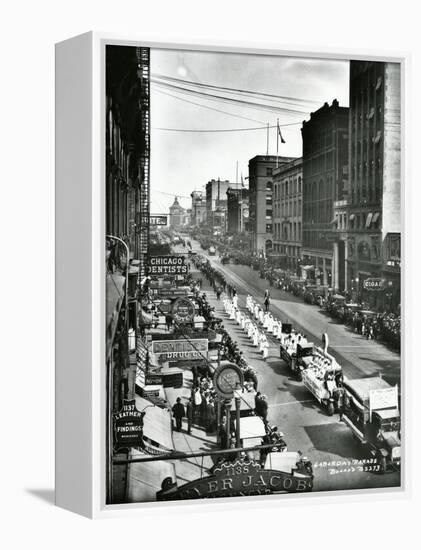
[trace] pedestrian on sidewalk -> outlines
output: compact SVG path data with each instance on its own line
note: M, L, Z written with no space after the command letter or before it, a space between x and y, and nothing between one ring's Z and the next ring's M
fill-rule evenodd
M193 406L191 398L189 398L187 403L186 406L187 428L187 433L191 435L191 431L193 420Z
M181 399L182 398L178 397L175 404L173 405L172 410L176 423L176 429L179 433L180 432L182 427L182 419L185 415L185 409L182 403L181 404Z
M216 290L216 296L218 301L219 301L222 293L222 287L220 286L218 286Z
M269 311L270 301L270 292L267 288L264 295L264 301L265 311L267 312Z
M165 317L165 319L167 331L170 331L173 321L172 315L169 312Z

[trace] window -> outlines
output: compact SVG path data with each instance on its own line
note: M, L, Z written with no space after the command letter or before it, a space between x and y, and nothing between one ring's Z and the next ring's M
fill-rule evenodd
M272 176L273 170L271 167L267 167L266 170L266 176Z
M272 191L273 187L273 186L272 182L268 181L267 183L266 181L266 191Z

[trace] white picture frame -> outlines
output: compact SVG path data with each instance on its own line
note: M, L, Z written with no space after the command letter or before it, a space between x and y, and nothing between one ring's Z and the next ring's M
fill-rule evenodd
M353 59L396 62L401 64L402 114L402 145L401 168L403 262L402 267L402 302L403 334L410 306L407 301L407 274L405 270L405 254L408 238L404 215L409 195L408 164L406 160L409 54L384 55L378 52L342 51L335 50L311 51L298 48L271 44L253 45L240 43L218 42L191 43L171 42L90 32L57 44L56 51L56 505L92 519L153 511L160 507L223 506L229 508L252 504L260 506L298 506L302 497L315 504L330 499L378 499L379 495L392 494L394 498L407 496L410 490L408 449L410 366L406 355L407 341L404 335L402 349L402 404L401 411L403 420L402 487L389 489L341 491L333 493L260 497L258 502L251 497L165 503L146 503L111 505L105 503L106 440L105 415L105 394L106 382L104 365L105 349L105 201L104 183L105 173L104 121L105 81L105 45L120 45L175 49L258 54L330 59Z

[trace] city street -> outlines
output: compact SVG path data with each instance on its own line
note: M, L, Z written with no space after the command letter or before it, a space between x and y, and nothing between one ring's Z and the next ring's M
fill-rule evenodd
M238 325L225 314L222 303L216 299L213 293L206 284L204 290L208 293L217 315L224 319L224 325L232 337L237 340L246 359L257 371L259 382L259 391L267 395L269 404L269 423L277 425L284 434L289 450L300 450L312 460L315 474L314 491L385 487L399 486L401 473L393 472L382 475L368 471L361 471L364 467L360 461L367 457L359 442L355 440L349 428L338 420L338 416L329 417L323 408L301 383L293 377L286 364L279 356L279 345L272 337L267 362L263 361L262 357ZM333 323L314 306L307 305L288 293L271 289L272 298L271 311L282 319L288 319L296 327L301 327L315 343L321 343L321 333L328 332L331 345L331 351L343 367L345 376L352 378L374 376L380 373L386 377L395 376L399 369L399 356L379 343L367 340L350 332L342 325ZM251 294L261 303L266 281L258 278L258 273L245 266L231 265L221 265L218 256L209 256L192 240L193 250L208 257L214 266L223 273L227 280L236 286L239 296L239 306L244 311L246 295Z

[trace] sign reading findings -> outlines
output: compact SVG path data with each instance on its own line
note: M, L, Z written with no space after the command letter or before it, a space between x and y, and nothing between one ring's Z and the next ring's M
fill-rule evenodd
M188 271L188 267L184 256L154 256L150 257L148 269L149 275L187 275Z
M129 401L125 401L121 410L117 413L113 413L114 441L114 450L123 449L133 447L143 447L143 419L145 412L138 411L134 400Z

